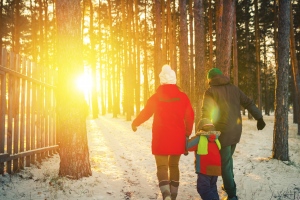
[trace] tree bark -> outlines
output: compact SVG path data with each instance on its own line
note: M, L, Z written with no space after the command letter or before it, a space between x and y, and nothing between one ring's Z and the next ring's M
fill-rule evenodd
M237 38L236 21L236 8L234 9L233 22L233 46L232 44L233 48L233 75L234 85L238 86L238 53Z
M90 44L91 51L90 52L90 61L92 74L92 86L91 91L92 115L93 119L94 119L98 118L99 110L97 96L97 92L96 88L97 84L96 79L96 61L97 63L96 57L95 44L94 25L94 11L93 4L92 0L89 0L90 12L90 24L89 28Z
M155 0L154 7L155 5L155 14L154 12L155 18L155 24L156 30L155 28L154 49L154 70L155 84L155 88L157 88L158 87L160 83L159 78L160 69L162 68L162 51L161 47L162 39L162 28L161 9L161 1L159 0Z
M208 19L209 17L208 26L209 42L209 60L208 67L210 70L213 66L213 58L214 54L213 49L213 25L212 12L212 8L211 1L213 0L209 0L209 5L207 9L208 9Z
M260 33L259 22L258 5L258 0L254 0L255 10L255 40L256 64L256 69L257 87L257 105L260 111L261 109L262 111L261 100L261 90L260 75L261 77L260 68Z
M293 15L292 10L292 6L289 7L291 8L290 15L290 52L291 56L292 72L294 84L295 96L296 101L293 101L298 105L294 105L295 109L296 107L296 112L293 114L297 116L296 117L298 126L298 135L300 135L300 77L298 63L296 52L295 37L294 30Z
M218 10L221 11L225 10L227 12L222 12L222 16L221 25L218 26L218 28L221 28L221 34L218 42L216 43L220 45L215 48L217 48L216 63L216 67L217 67L222 70L223 74L229 77L230 77L231 56L232 54L232 40L233 20L233 15L235 7L235 0L227 0L223 2L223 3L223 8L219 6L222 6L222 5L218 4L217 6L220 7Z
M188 59L189 61L188 54L188 38L187 21L187 17L186 0L181 0L180 2L179 0L180 18L180 31L179 38L180 60L180 85L185 93L190 97L191 92L190 91L190 73L189 64Z
M272 157L279 160L285 161L289 161L288 140L288 88L289 66L289 46L290 24L290 2L285 0L279 0L279 4L278 43L278 67L276 71L276 86L275 113L275 117L273 137L273 153Z
M59 175L75 179L89 176L92 174L89 159L89 153L87 139L86 123L87 109L87 105L84 98L83 92L81 92L76 87L75 81L77 77L83 73L81 33L81 15L80 0L58 0L56 3L57 29L58 42L57 59L58 66L57 111L57 137L59 145L60 164Z
M195 98L197 101L195 108L195 124L196 122L197 124L201 117L201 110L204 92L205 92L206 73L205 68L206 70L205 63L206 63L205 48L206 44L205 39L205 28L204 13L203 0L194 0L194 4L195 34L195 56L195 69Z
M189 56L190 60L189 59L190 77L191 77L190 82L190 100L193 106L194 104L195 106L195 89L194 91L195 86L195 82L194 77L195 79L194 60L195 57L194 52L194 33L193 22L194 18L193 7L193 1L190 0L189 3L189 36L190 40L189 45L189 52L190 52Z

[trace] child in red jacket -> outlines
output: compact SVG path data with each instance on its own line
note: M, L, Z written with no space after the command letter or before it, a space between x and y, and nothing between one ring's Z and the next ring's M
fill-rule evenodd
M218 139L220 132L216 131L212 123L207 119L202 119L199 124L198 131L195 136L188 140L187 145L187 151L195 151L195 170L198 175L197 182L197 190L203 200L219 200L219 197L217 189L217 180L221 173L221 159L219 150L221 149L220 143Z

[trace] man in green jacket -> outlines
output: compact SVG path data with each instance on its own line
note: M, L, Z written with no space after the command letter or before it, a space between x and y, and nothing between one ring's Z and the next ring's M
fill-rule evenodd
M224 189L228 196L226 199L231 200L237 200L236 191L236 185L234 180L233 167L233 161L232 156L235 150L236 145L240 140L242 129L242 119L240 106L243 106L257 121L257 129L261 130L266 126L261 112L256 106L253 101L249 98L237 87L230 83L230 79L222 74L221 70L217 68L212 68L207 75L210 87L205 91L203 102L201 119L206 118L211 119L217 131L222 131L219 140L222 147L220 151L222 167L222 177L224 185Z

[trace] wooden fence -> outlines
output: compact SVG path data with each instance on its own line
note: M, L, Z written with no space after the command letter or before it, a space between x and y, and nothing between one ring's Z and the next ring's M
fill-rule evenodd
M54 93L55 87L53 86L55 70L46 69L39 66L27 59L8 51L3 47L0 66L0 153L0 174L16 172L25 167L29 167L31 163L40 162L45 157L51 155L57 151L58 146L56 140L55 98Z

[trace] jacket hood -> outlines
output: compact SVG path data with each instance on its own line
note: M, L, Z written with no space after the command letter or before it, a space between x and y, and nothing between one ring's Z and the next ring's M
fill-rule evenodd
M218 75L214 76L211 80L210 78L209 85L212 86L225 85L230 84L230 80L227 76L221 75Z

